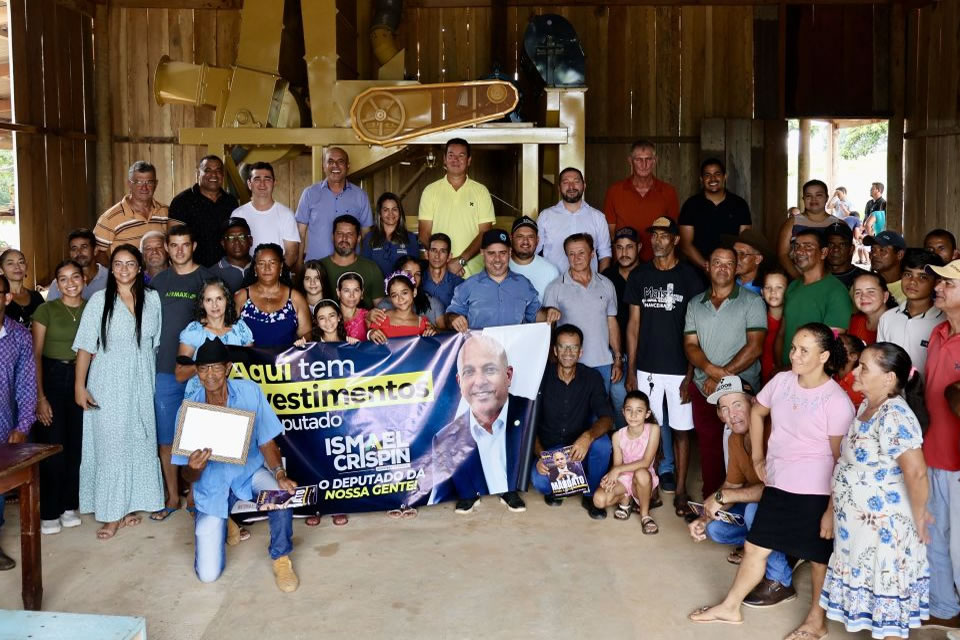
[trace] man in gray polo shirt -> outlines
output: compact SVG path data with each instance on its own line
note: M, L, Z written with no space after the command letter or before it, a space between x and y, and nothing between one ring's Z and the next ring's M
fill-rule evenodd
M558 308L564 321L578 327L584 334L580 363L600 371L608 395L612 383L619 381L623 375L619 326L617 322L617 299L614 285L608 278L593 271L591 264L594 252L593 238L587 233L577 233L566 237L564 247L569 263L569 269L546 287L543 298L543 306Z
M709 496L723 485L726 472L723 449L724 426L715 409L706 399L724 376L740 376L756 389L760 386L760 358L766 333L766 311L762 298L736 283L737 254L732 248L718 247L708 257L709 290L691 299L686 310L684 346L687 359L695 367L693 383L696 388L690 390L694 423L699 442L704 496Z

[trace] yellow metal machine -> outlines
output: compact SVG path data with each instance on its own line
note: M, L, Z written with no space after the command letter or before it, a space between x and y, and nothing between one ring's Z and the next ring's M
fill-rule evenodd
M544 176L551 180L560 166L583 167L585 151L584 128L584 89L548 89L546 122L552 126L538 128L528 123L492 123L515 109L520 96L512 83L497 80L428 84L398 79L403 77L403 51L397 50L389 30L377 25L371 35L375 53L382 64L378 80L341 80L337 78L336 0L300 0L312 127L302 127L305 104L280 74L281 35L283 31L283 3L272 0L244 0L237 63L229 68L173 61L164 55L157 66L154 85L157 103L212 107L217 111L213 128L182 128L179 133L181 144L205 145L209 151L225 157L231 181L243 192L244 186L229 151L243 147L242 162L277 161L312 147L314 180L322 179L323 148L336 145L349 152L352 174L369 172L394 160L390 158L410 145L437 145L453 137L463 137L473 144L522 145L521 210L525 215L538 215L539 145L558 145L545 152Z

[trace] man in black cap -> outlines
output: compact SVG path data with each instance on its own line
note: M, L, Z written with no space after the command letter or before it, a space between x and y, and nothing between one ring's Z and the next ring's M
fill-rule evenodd
M626 330L629 317L630 306L625 299L625 291L627 280L630 275L639 264L640 240L638 232L632 227L622 227L616 231L613 247L613 254L614 262L601 273L613 283L618 301L617 322L620 333L620 346L625 349L626 345ZM610 393L614 408L615 423L618 428L626 425L623 413L618 409L623 406L626 395L625 381L626 374L615 383L611 385ZM621 357L623 361L621 365L626 366L626 357L625 353Z
M509 264L510 270L527 278L536 289L541 303L547 287L550 283L557 279L560 274L557 267L544 258L535 254L538 244L538 223L532 218L525 215L516 219L513 224L511 238L512 252Z
M221 245L224 255L210 271L225 282L234 293L240 288L244 279L248 272L252 262L250 254L250 249L252 238L248 222L244 218L229 218L225 223L222 230Z
M490 229L483 233L481 243L484 270L468 278L455 289L452 301L447 310L447 324L456 331L465 332L471 329L480 329L490 326L500 326L542 321L555 322L561 316L557 309L542 307L536 290L527 278L519 274L511 272L509 267L511 247L508 233L499 229Z
M828 251L826 261L829 272L842 282L845 287L849 289L857 277L868 272L863 269L854 265L853 260L856 250L853 240L853 233L850 227L844 222L837 222L825 228L823 232L827 243Z
M230 509L235 500L253 500L255 493L264 490L293 490L298 485L286 475L282 462L281 452L274 439L283 433L284 429L259 386L250 380L228 379L233 361L227 348L219 339L208 339L198 349L193 360L186 356L179 357L195 367L202 386L184 399L249 412L255 415L249 450L244 465L211 461L212 450L208 448L195 450L188 456L172 455L172 463L183 467L184 478L193 485L197 513L195 523L195 571L201 582L212 582L218 579L225 565L224 542L233 543L233 537L227 535ZM289 557L292 550L292 510L275 510L269 512L270 543L269 548L276 584L281 591L294 592L300 584Z
M881 232L874 236L868 236L864 238L864 245L872 247L870 256L871 270L883 276L888 284L888 291L898 304L902 304L906 299L902 287L902 262L906 249L906 244L902 235L889 229Z
M735 237L732 247L737 256L736 283L746 289L758 295L762 295L760 282L758 280L758 271L763 261L769 259L771 263L776 263L768 248L763 234L749 227Z

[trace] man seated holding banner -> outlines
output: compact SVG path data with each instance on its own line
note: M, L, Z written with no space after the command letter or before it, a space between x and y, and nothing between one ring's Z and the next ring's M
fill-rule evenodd
M490 336L478 333L469 335L458 353L457 364L457 379L463 399L469 404L469 410L442 428L433 438L431 460L427 466L431 491L429 505L457 496L456 513L464 514L472 511L481 494L497 494L511 512L525 512L525 504L517 491L524 460L523 441L524 425L528 423L533 403L526 399L509 393L513 372L502 344Z
M537 462L530 475L533 487L543 494L545 503L554 507L562 504L562 499L553 495L547 473L547 466L539 459L542 451L572 446L570 460L582 462L590 490L580 500L592 519L604 519L607 511L594 505L592 498L588 497L599 485L610 466L612 445L609 433L613 425L613 411L605 390L603 377L598 371L579 362L582 352L583 332L573 324L563 324L554 331L553 352L557 362L548 362L540 387L541 404L536 431L534 450Z
M544 321L552 323L559 319L560 313L556 308L542 307L537 291L525 276L510 271L511 244L507 233L499 229L490 229L483 233L481 242L484 270L470 277L456 287L446 315L447 325L457 331L463 333L473 329Z
M703 516L689 524L689 530L694 540L698 542L708 539L721 544L743 545L753 521L764 486L757 475L751 459L749 429L752 406L753 389L738 376L726 376L721 379L715 390L707 399L708 403L716 405L719 417L732 432L729 441L729 459L725 481L720 489L705 499ZM783 552L773 551L767 559L765 577L744 600L743 605L756 608L769 607L795 599L797 595L792 583L792 568ZM718 509L743 516L744 525L733 524L716 519ZM737 549L728 556L728 562L739 564L743 553Z
M189 364L194 364L202 386L184 399L256 413L250 444L245 466L209 460L213 451L209 448L194 450L189 457L172 455L173 464L186 467L183 471L186 480L192 483L197 512L195 524L195 571L201 582L214 582L220 577L225 565L225 542L232 545L239 543L239 530L229 517L229 513L236 500L252 500L256 491L281 489L290 491L296 488L296 483L287 476L282 464L281 453L274 439L283 433L283 428L257 383L248 380L228 379L232 364L228 348L219 339L208 339L198 349ZM300 584L289 557L292 550L292 510L269 511L270 551L277 586L283 592L294 592Z

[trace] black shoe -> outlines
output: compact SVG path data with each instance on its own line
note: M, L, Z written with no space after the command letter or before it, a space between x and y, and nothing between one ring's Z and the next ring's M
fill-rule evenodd
M786 556L786 560L789 567L790 567L792 572L795 572L799 566L805 562L804 559L791 556Z
M554 507L561 506L563 502L563 497L557 497L551 494L544 494L544 502L549 506Z
M479 500L479 496L466 499L460 499L456 502L455 513L460 514L467 514L473 511L475 505Z
M595 506L591 496L583 495L581 503L583 508L587 510L591 519L600 520L607 518L607 514L606 510Z
M920 628L933 628L947 630L957 629L960 628L960 615L947 619L939 618L931 615L928 620L921 621Z
M510 512L522 512L526 511L526 507L525 503L517 491L509 491L500 495L500 502L504 504Z
M16 561L8 556L0 548L0 571L5 571L10 570L16 567Z
M767 608L791 601L797 598L796 592L793 586L787 586L782 584L777 581L764 578L747 596L743 602L744 606L755 608Z
M676 482L674 473L669 471L659 475L661 490L665 493L676 493Z

